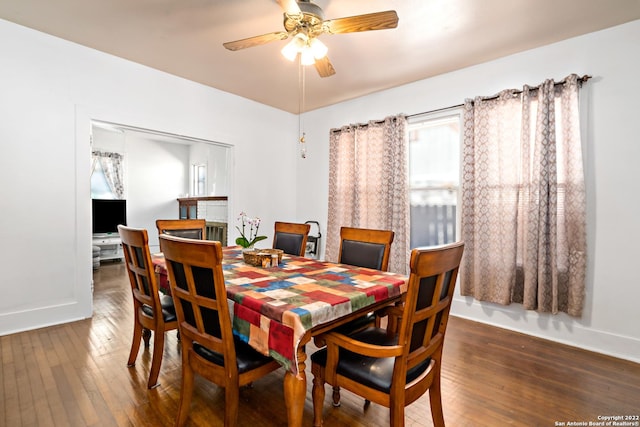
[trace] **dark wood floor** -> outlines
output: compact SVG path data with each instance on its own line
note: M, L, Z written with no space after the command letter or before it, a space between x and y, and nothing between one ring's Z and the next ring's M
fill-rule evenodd
M175 332L168 333L158 389L147 390L146 385L151 353L150 349L141 350L135 368L126 367L132 329L131 297L123 263L104 264L95 274L94 313L93 319L0 337L1 385L0 426L173 426L180 390L180 351ZM640 415L640 365L592 353L454 317L449 324L443 367L443 404L447 426L558 426L568 422L597 422L599 416ZM240 426L286 426L282 384L283 372L279 370L254 383L253 388L241 390ZM372 404L364 411L362 399L343 391L342 406L334 409L327 398L325 406L325 426L388 426L388 409ZM216 387L198 378L192 404L189 426L220 426L224 407L224 393ZM406 426L432 426L427 395L406 409ZM303 424L312 425L311 375L308 371L309 386Z

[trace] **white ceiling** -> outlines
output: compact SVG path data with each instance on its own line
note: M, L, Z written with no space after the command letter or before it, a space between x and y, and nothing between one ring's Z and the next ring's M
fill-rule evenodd
M326 20L392 9L397 11L399 22L396 29L321 36L321 40L329 47L329 57L337 73L331 77L320 78L312 66L306 69L305 110L310 110L544 45L627 22L640 19L640 0L321 0L315 0L316 4L323 8ZM299 113L298 66L284 59L279 51L288 41L279 41L234 52L224 49L221 43L283 30L282 10L275 0L0 0L0 18L247 98L293 113Z

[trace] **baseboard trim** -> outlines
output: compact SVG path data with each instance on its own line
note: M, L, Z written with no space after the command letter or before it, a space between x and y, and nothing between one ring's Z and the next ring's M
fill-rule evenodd
M638 363L640 363L640 340L635 338L616 334L587 327L574 318L564 314L554 315L525 310L519 307L505 306L475 301L471 302L454 298L451 310L451 315L548 340L609 356Z
M91 313L84 312L82 305L75 301L66 301L55 305L51 305L43 307L39 307L6 313L0 314L0 336L23 332L67 323L85 319L91 317Z

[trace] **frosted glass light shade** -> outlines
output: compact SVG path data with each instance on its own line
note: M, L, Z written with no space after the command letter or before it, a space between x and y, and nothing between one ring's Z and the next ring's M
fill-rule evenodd
M282 48L281 52L284 57L290 61L294 61L298 53L298 49L295 45L292 40Z
M297 33L291 40L287 45L285 45L281 51L282 55L290 61L295 61L297 54L306 48L308 39L306 35L301 33Z
M298 33L280 50L283 56L290 61L294 61L299 53L301 54L301 61L303 65L310 65L314 64L316 59L320 59L326 56L328 49L326 45L316 38L309 39L305 34Z
M315 59L313 54L310 48L306 48L302 50L301 55L301 63L304 65L311 65L315 63Z
M310 48L312 52L315 59L320 59L326 56L328 50L327 46L318 39L316 38L315 38L311 40L310 44Z

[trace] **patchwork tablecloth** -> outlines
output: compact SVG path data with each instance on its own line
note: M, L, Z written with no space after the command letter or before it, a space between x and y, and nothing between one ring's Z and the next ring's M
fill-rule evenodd
M262 353L276 359L287 369L297 375L298 366L296 358L298 345L304 333L315 326L335 320L374 303L398 296L407 291L407 276L299 257L284 255L279 267L264 268L251 266L243 262L241 247L224 248L223 271L227 288L227 296L231 302L234 333ZM154 254L154 262L162 285L166 285L166 272L161 254Z

